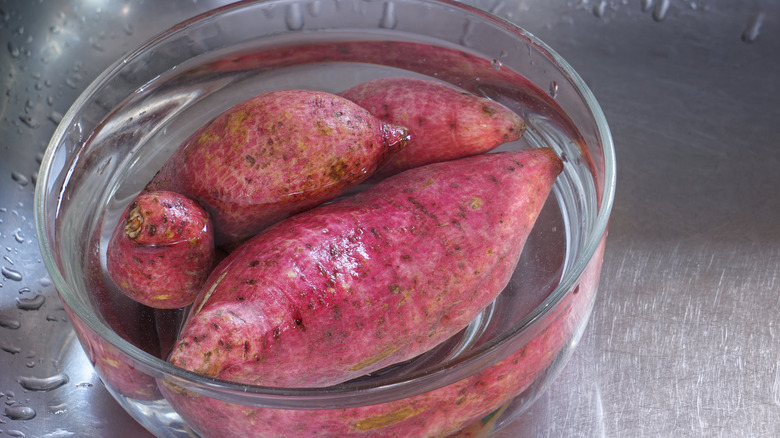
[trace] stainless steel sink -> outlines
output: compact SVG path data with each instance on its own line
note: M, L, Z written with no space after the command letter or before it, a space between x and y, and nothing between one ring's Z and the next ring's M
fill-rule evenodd
M592 88L610 122L618 155L618 187L599 294L591 321L574 356L560 377L527 413L502 432L501 437L780 436L780 98L780 3L772 1L682 0L477 0L469 2L514 22L536 34L568 60ZM0 5L0 284L0 426L0 437L144 437L149 435L117 406L90 368L41 262L32 222L37 166L56 124L80 92L104 67L154 34L186 18L228 2L189 0L159 2L118 0L3 1Z

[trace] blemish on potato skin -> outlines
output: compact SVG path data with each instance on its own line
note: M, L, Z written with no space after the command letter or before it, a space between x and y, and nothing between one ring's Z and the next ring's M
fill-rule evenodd
M417 415L425 411L425 408L420 408L414 409L408 406L405 406L397 410L387 413L365 418L358 421L353 424L354 428L361 431L366 431L386 427L400 422Z

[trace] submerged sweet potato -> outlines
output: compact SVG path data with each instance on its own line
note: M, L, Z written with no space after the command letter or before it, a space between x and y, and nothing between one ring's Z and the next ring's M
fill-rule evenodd
M405 126L410 130L411 140L405 149L393 157L377 173L377 177L388 176L404 170L426 164L474 155L488 151L506 142L517 140L525 131L525 123L519 115L497 102L462 91L438 81L404 77L387 77L364 82L339 94L367 109L374 115L384 121Z
M219 264L198 297L169 359L172 364L206 375L243 383L283 387L316 387L337 384L423 353L461 330L501 292L513 272L526 239L563 164L551 149L535 149L517 152L489 154L424 166L396 175L359 194L298 214L253 237Z
M286 438L309 437L336 438L440 438L448 436L474 422L481 422L488 415L509 403L518 395L527 403L540 389L538 384L555 372L570 351L566 346L576 340L587 321L597 288L605 242L603 238L582 275L580 282L538 323L523 332L521 337L508 340L511 353L487 368L443 387L431 391L414 393L414 387L405 387L414 395L390 402L354 407L324 407L320 410L290 409L255 407L227 402L185 390L178 386L175 379L161 381L159 387L165 397L188 424L203 438ZM518 321L525 315L517 315Z
M148 185L147 190L173 190L196 200L208 210L214 220L217 245L233 244L249 237L276 221L334 198L366 178L380 165L405 146L408 136L406 128L381 122L366 110L346 99L326 92L301 90L280 90L262 94L234 106L205 125L183 143Z
M107 249L107 269L110 276L122 292L137 302L159 309L172 309L190 305L213 268L215 255L213 232L211 221L207 212L195 202L177 193L167 191L141 192L126 209L109 242Z

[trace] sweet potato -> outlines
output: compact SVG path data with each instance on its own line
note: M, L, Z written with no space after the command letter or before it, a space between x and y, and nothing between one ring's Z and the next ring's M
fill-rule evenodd
M384 121L408 127L412 138L405 149L394 156L377 173L377 178L391 175L407 169L430 163L460 158L486 152L506 142L517 140L525 132L525 123L519 115L497 102L462 91L438 81L404 77L387 77L364 82L339 94L367 109L375 116Z
M280 90L262 94L234 106L205 125L183 143L148 185L147 190L173 190L196 200L208 210L214 220L217 245L234 244L250 237L269 225L288 216L334 198L365 179L380 165L405 146L408 136L406 128L381 122L364 109L344 98L325 92L301 90Z
M126 209L109 242L107 249L107 271L120 290L134 300L147 306L162 309L180 308L191 304L213 267L215 254L212 224L207 212L195 202L177 193L165 191L141 192Z
M541 376L549 376L566 358L566 345L577 340L587 320L596 292L605 242L603 238L577 285L537 324L524 332L525 336L514 340L515 349L507 357L480 371L446 386L390 402L354 407L335 407L318 410L275 409L235 404L200 395L177 386L174 379L161 381L158 388L191 428L204 438L286 438L309 437L336 438L441 438L452 434L496 411L519 395L529 401L542 389L538 386Z
M237 382L278 387L316 387L336 384L418 355L460 331L502 291L513 272L526 239L563 164L551 149L535 149L517 152L489 154L424 166L398 174L359 194L305 212L281 222L250 239L215 268L196 301L169 359L172 364L203 374Z

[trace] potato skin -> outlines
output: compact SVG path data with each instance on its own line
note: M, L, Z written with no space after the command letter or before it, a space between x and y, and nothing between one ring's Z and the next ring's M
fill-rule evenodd
M206 124L183 143L148 185L147 190L172 190L183 194L197 201L209 211L215 223L217 245L234 245L279 220L334 198L365 179L390 157L405 146L408 136L406 128L381 122L366 110L346 99L326 92L302 90L279 90L259 95L236 105Z
M563 164L551 149L535 149L518 152L489 154L425 166L396 175L360 194L296 215L255 236L225 259L212 273L196 301L169 360L172 364L206 375L248 384L284 387L316 387L336 384L415 356L431 348L461 330L499 294L509 280L526 239Z
M142 304L159 309L171 309L183 307L191 304L213 267L215 258L213 228L208 213L195 202L177 193L167 191L141 192L126 209L109 242L107 249L107 269L110 276L119 289L130 298Z
M527 125L519 115L495 101L458 90L451 86L434 80L404 77L388 77L367 81L339 94L367 109L375 116L384 121L408 127L412 138L405 149L390 159L376 174L376 178L386 177L401 171L426 164L460 158L486 152L504 143L520 139Z
M205 438L289 438L306 437L339 438L436 438L447 437L511 402L513 398L524 391L540 391L535 385L541 375L550 372L550 368L559 358L562 349L585 326L596 291L606 239L602 239L596 252L584 272L578 285L537 325L538 329L526 331L527 335L509 356L468 377L434 390L398 400L367 406L313 410L277 409L245 406L225 402L184 390L172 382L164 380L159 383L160 390L173 407L198 434Z

